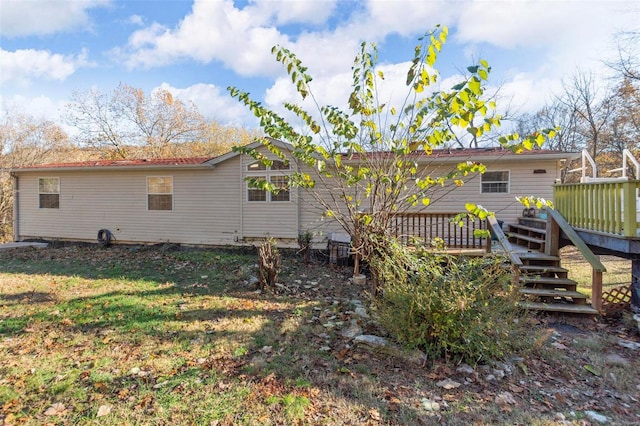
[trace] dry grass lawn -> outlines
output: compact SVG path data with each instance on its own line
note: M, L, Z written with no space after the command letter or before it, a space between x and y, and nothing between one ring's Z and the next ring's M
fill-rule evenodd
M36 425L48 424L153 425L163 424L260 425L302 424L315 425L447 424L454 425L484 424L591 425L590 410L605 416L614 424L640 424L640 349L623 348L618 339L637 343L640 339L625 320L610 321L588 318L530 315L531 350L491 364L465 367L434 358L417 366L409 358L365 351L342 333L349 325L357 323L365 333L384 335L373 320L358 318L350 301L356 298L368 306L366 288L352 285L347 278L351 271L316 263L307 266L294 256L285 256L278 293L260 293L246 283L255 272L256 255L253 251L195 250L119 246L104 248L88 245L69 245L44 249L22 249L0 252L0 423Z

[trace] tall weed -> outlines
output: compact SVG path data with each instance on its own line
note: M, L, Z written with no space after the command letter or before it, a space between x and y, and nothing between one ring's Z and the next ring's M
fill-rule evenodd
M380 289L376 305L381 324L400 342L411 348L421 348L431 357L440 357L473 363L505 357L521 343L522 321L518 321L519 310L517 306L518 295L508 270L501 265L505 260L497 256L477 257L456 257L445 254L436 254L425 251L412 251L394 241L389 241L369 259Z

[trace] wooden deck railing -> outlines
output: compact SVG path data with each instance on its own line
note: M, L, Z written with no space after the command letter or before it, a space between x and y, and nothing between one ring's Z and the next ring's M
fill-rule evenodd
M639 180L629 180L627 181L592 182L585 183L559 184L554 186L554 201L556 210L564 217L571 226L588 230L618 235L625 237L638 237L638 228L636 198L640 184Z
M474 235L474 230L479 229L487 230L486 221L478 219L463 218L463 227L451 221L458 213L399 213L393 216L391 227L392 234L406 244L411 243L411 238L417 238L429 245L436 238L441 238L446 246L451 248L486 249L490 246L490 239L478 237Z

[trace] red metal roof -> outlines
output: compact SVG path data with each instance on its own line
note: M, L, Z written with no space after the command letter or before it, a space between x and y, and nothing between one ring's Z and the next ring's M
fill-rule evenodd
M542 149L527 151L517 154L508 149L498 148L459 148L457 149L434 149L431 154L427 154L422 151L416 151L408 156L415 159L450 161L461 161L462 159L482 161L504 157L510 157L515 159L524 157L553 158L572 158L580 154ZM195 166L203 164L214 158L224 159L225 155L218 157L198 157L119 160L98 160L79 162L41 164L19 167L13 170L45 169L56 169L116 167L173 166ZM366 153L369 158L376 156L380 158L392 157L390 152ZM355 154L349 159L356 162L363 157L359 154ZM346 154L342 154L345 160L350 157Z
M167 158L145 159L119 160L96 160L80 162L59 163L39 164L17 168L18 169L70 168L112 167L153 166L164 166L195 165L202 164L214 157L191 157L189 158Z
M476 157L493 157L497 158L505 156L511 156L516 157L525 156L554 155L563 154L572 157L579 154L568 152L564 152L545 149L527 150L517 154L509 149L497 147L495 148L464 148L436 149L432 150L431 154L427 154L423 151L415 151L408 155L410 157L429 158L433 159L454 158L467 158L472 159ZM364 154L370 157L375 155L385 157L386 155L390 157L394 155L388 151L383 151L375 153ZM356 153L350 159L357 160L363 156ZM347 153L342 156L348 158Z

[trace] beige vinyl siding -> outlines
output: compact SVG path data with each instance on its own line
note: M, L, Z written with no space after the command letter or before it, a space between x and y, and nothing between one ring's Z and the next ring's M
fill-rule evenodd
M239 236L240 222L239 203L232 202L237 198L237 187L228 183L240 180L237 159L232 159L209 170L175 170L167 169L160 171L78 171L54 173L61 178L60 209L38 209L37 174L20 173L19 220L20 239L35 238L52 239L95 240L99 229L105 228L110 230L119 242L135 242L158 243L167 242L187 244L233 244L235 237ZM147 211L147 198L146 177L160 175L173 177L174 211Z
M290 175L295 168L294 162L290 162L291 170L282 170L247 172L247 166L257 160L247 155L241 155L241 166L242 179L238 179L236 186L239 191L235 196L242 206L242 238L249 240L270 237L286 239L296 239L298 235L298 191L294 189L290 191L290 201L248 201L247 192L247 182L243 179L248 176L259 176ZM261 147L257 150L274 160L278 158L267 152L265 148ZM271 199L267 195L267 200Z
M518 217L522 215L523 205L516 201L515 196L521 196L532 195L552 200L553 196L553 185L557 176L559 166L556 160L549 161L503 161L485 164L490 171L510 171L509 193L481 193L481 176L477 174L465 179L465 184L461 187L456 187L452 184L448 185L443 188L435 188L431 198L432 204L422 210L432 212L465 212L465 203L479 204L488 210L494 212L497 218L508 223L516 223ZM532 172L537 169L545 169L546 173L537 175Z
M148 170L82 170L57 172L53 169L42 172L19 171L18 239L37 238L95 241L98 230L105 228L111 230L119 242L175 243L212 245L241 243L268 236L290 240L294 245L299 231L310 231L315 233L315 246L321 248L326 242L326 236L332 232L345 232L336 221L323 217L325 210L306 189L291 188L290 201L272 202L248 202L245 178L248 174L246 166L255 160L247 155L236 155L219 162L211 169L192 169L152 168ZM488 170L506 170L510 172L509 193L481 194L479 176L469 176L464 187L435 188L432 194L432 204L425 208L413 208L409 210L433 212L463 212L467 202L479 204L496 213L497 218L508 223L516 222L524 207L515 200L516 195L533 195L551 199L554 181L558 176L559 163L555 160L503 160L486 163ZM147 180L148 176L173 176L173 211L148 211L147 206ZM60 177L60 201L58 209L39 209L38 177ZM327 187L319 183L315 190L327 197L338 192L329 181ZM432 163L431 168L437 167L436 177L455 167L455 163L439 164ZM265 174L289 174L290 171L273 171ZM533 174L536 169L545 169L545 174ZM293 171L297 165L291 161Z
M480 175L475 175L464 178L465 185L457 188L452 182L444 187L434 187L430 193L431 204L426 207L419 205L415 207L406 206L407 211L441 212L464 212L466 203L472 203L479 204L491 211L495 212L497 218L508 223L516 223L518 217L522 215L523 205L516 201L515 196L533 195L551 200L553 196L553 184L559 173L559 165L556 160L524 161L502 161L498 162L486 163L488 170L508 170L510 174L509 193L500 193L482 194L480 187ZM321 232L324 237L331 232L345 232L336 221L321 218L324 210L314 199L312 194L301 192L301 229ZM455 165L451 163L436 165L432 164L429 170L435 170L434 176L438 176L448 173ZM331 189L319 185L317 190L328 194ZM535 169L543 169L547 172L543 174L533 174ZM322 239L316 238L316 243L321 243ZM363 211L367 207L363 204Z

